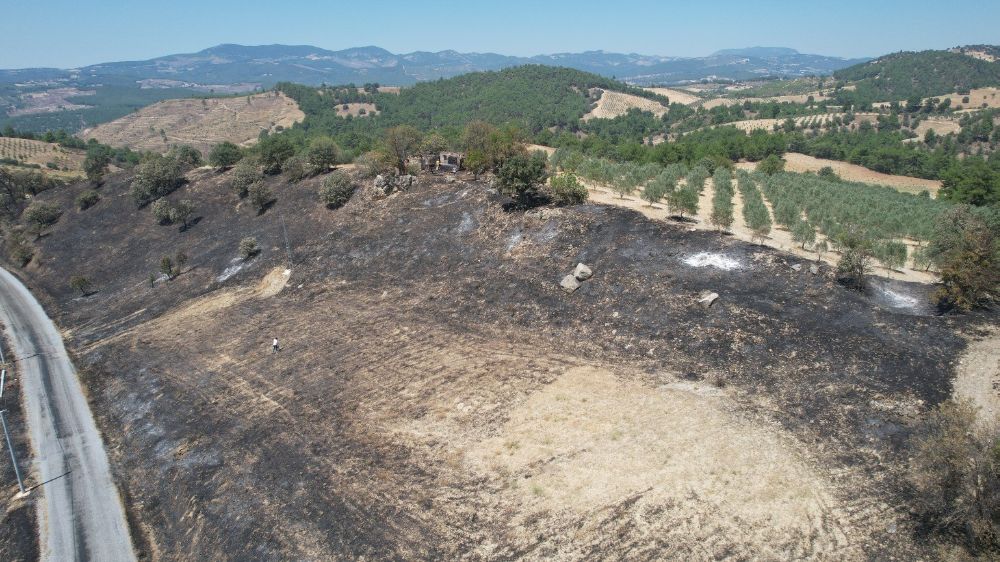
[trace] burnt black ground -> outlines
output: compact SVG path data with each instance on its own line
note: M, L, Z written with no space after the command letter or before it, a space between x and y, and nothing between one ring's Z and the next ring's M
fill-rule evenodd
M11 465L7 444L0 434L0 495L0 560L37 560L39 556L36 509L33 497L15 498L19 490L15 474ZM26 420L23 414L17 372L14 367L16 358L12 356L9 346L0 331L0 344L3 348L5 358L9 363L8 376L0 403L0 410L6 410L7 423L12 435L19 464L23 477L28 478L28 463L31 459ZM25 484L29 486L35 482L28 480Z
M136 526L150 553L176 560L191 557L280 559L321 554L338 557L431 558L470 555L484 539L501 543L501 559L544 555L570 530L540 526L536 537L526 542L477 499L490 485L456 473L426 451L407 448L359 423L358 408L391 407L416 420L423 415L419 401L395 404L394 390L405 386L395 371L371 381L352 374L409 349L384 332L387 326L410 326L425 347L460 345L496 356L497 373L523 394L552 380L535 358L553 352L619 366L622 371L700 379L710 374L726 383L746 411L778 423L814 452L817 464L866 475L858 494L877 498L904 513L908 491L903 477L908 432L923 411L950 396L953 367L965 344L958 333L992 316L917 316L895 312L836 284L826 266L814 277L805 261L778 251L647 219L629 210L595 205L527 213L502 212L502 199L482 184L425 177L411 191L373 202L359 193L346 207L332 211L319 206L315 193L320 177L294 186L269 178L279 202L261 217L238 203L217 173L198 170L174 197L195 199L201 220L187 231L154 224L148 210L136 210L127 197L127 177L108 180L97 208L82 212L71 210L38 243L38 259L25 271L76 349ZM289 287L272 299L238 303L198 332L178 332L171 346L154 337L113 338L200 295L255 284L270 268L289 265L294 272ZM244 364L207 368L204 359L225 350L227 357L257 356L279 332L289 355L253 360L258 382L290 381L285 409L260 417L225 395L233 389L226 379ZM926 554L921 536L875 528L864 551L870 556ZM656 558L659 546L623 533L587 556ZM190 255L191 270L150 290L148 275L157 270L159 257L180 250ZM240 237L256 235L264 253L224 282L217 279L233 262ZM721 252L746 264L735 271L688 267L680 260L700 251ZM570 296L556 284L578 261L591 265L595 276ZM322 530L325 545L313 552L295 540L295 530L307 523ZM81 299L67 286L70 275L90 277L98 292ZM693 304L700 290L717 291L722 298L708 311ZM69 207L79 187L39 196ZM320 381L293 382L312 372L325 373ZM615 517L597 524L613 537Z

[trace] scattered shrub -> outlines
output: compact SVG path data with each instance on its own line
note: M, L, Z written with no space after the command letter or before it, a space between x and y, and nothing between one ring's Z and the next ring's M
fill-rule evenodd
M872 267L872 260L874 256L872 241L855 228L848 228L843 231L838 241L842 254L837 266L838 275L844 284L858 290L864 290Z
M910 480L917 493L913 495L916 509L932 526L934 530L962 543L973 553L996 551L1000 546L1000 437L994 427L987 428L976 426L976 406L968 402L948 401L937 406L915 432L910 468Z
M170 222L175 223L181 222L183 231L188 228L188 223L195 210L195 206L193 202L189 200L182 200L169 210L169 216Z
M392 157L382 150L378 150L365 153L357 157L355 162L362 178L373 178L379 175L385 175L391 173L394 169Z
M257 162L253 159L243 159L236 164L231 173L231 188L237 195L241 199L247 196L250 186L261 179L263 176L260 168Z
M170 193L183 184L184 179L181 165L176 159L153 154L138 166L132 182L131 194L137 205L142 207Z
M173 223L171 213L172 208L169 202L165 199L159 199L152 204L150 208L153 216L158 224L165 225Z
M43 203L33 203L23 212L23 217L37 237L46 228L56 223L59 219L62 213L61 209L53 204Z
M539 187L545 180L547 176L546 166L547 158L543 152L536 152L530 155L526 154L518 154L506 160L496 172L495 184L499 192L513 198L516 204L522 207L530 207L539 203Z
M774 154L770 155L759 162L756 166L756 171L771 175L784 171L785 163L782 158Z
M250 186L248 190L248 197L251 205L256 211L258 215L262 214L270 205L275 200L271 191L262 181L257 181Z
M168 151L167 156L172 158L178 162L184 168L190 169L198 167L203 164L203 160L201 152L189 145L175 145Z
M340 171L335 171L328 176L324 181L322 186L319 191L320 201L330 209L341 207L346 204L350 199L356 189L355 185L348 174Z
M340 148L331 137L321 136L311 139L307 153L307 158L313 174L317 174L324 173L337 164L341 153Z
M82 296L85 296L91 292L92 284L87 278L80 276L75 276L70 279L70 286L72 289L80 292Z
M238 248L239 256L243 261L247 261L257 255L260 251L256 238L251 236L252 237L244 237L240 242Z
M576 175L570 173L557 176L551 179L549 188L551 200L557 205L565 205L563 206L575 205L584 203L588 197L588 189L577 179Z
M311 170L305 156L301 155L296 155L284 161L283 170L289 182L296 183L306 178L311 174Z
M94 190L85 190L78 195L75 200L78 209L82 211L94 206L100 199L98 192Z
M214 146L209 155L209 163L216 168L228 168L237 164L243 156L242 150L236 145L227 141L225 141Z

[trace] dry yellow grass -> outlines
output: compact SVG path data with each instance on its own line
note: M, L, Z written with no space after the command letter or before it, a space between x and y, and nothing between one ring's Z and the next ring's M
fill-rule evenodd
M626 114L627 110L633 108L651 112L658 117L667 112L668 108L658 102L634 95L604 90L594 110L583 116L584 121L596 118L614 118Z
M686 105L695 104L703 99L689 92L678 89L652 87L643 89L661 95L667 96L671 103L678 103Z
M85 131L80 135L114 146L127 146L134 149L165 151L173 144L188 144L206 153L214 145L225 140L245 146L255 143L261 131L288 127L304 118L304 114L293 100L282 94L266 93L230 98L168 100L154 104L130 115Z
M959 124L956 120L944 118L930 118L921 121L914 131L921 139L926 132L933 129L937 135L946 135L952 133L958 133L961 128Z

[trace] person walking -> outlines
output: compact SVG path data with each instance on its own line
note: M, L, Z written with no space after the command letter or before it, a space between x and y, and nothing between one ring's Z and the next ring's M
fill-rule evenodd
M279 343L277 338L273 338L272 345L272 353L275 353L279 351L280 347L279 348Z

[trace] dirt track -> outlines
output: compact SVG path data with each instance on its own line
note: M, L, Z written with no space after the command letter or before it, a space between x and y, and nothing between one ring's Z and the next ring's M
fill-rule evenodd
M199 170L176 196L194 199L201 219L187 232L155 225L147 210L135 211L122 178L108 180L99 207L59 222L41 244L29 274L50 296L86 371L143 550L155 559L420 559L465 557L491 559L824 558L919 557L927 553L909 516L902 473L908 429L925 409L950 395L954 361L965 345L951 318L898 315L819 276L790 269L799 257L647 219L634 211L599 205L511 214L483 184L422 179L412 191L374 202L359 194L344 208L330 212L315 201L319 178L291 186L270 178L279 202L259 218L230 195L223 176ZM147 277L161 255L181 249L191 257L189 271L150 289ZM221 282L242 236L256 235L264 253ZM593 267L596 275L571 296L558 289L557 280L581 260ZM719 252L742 265L731 271L686 266L683 259L697 252ZM65 285L66 271L90 276L100 291L80 300ZM721 300L708 311L693 304L704 288L720 292ZM281 216L287 224L292 260L288 276ZM98 267L97 251L123 265L113 270ZM280 337L284 351L269 354L270 337ZM73 190L43 196L72 202Z

